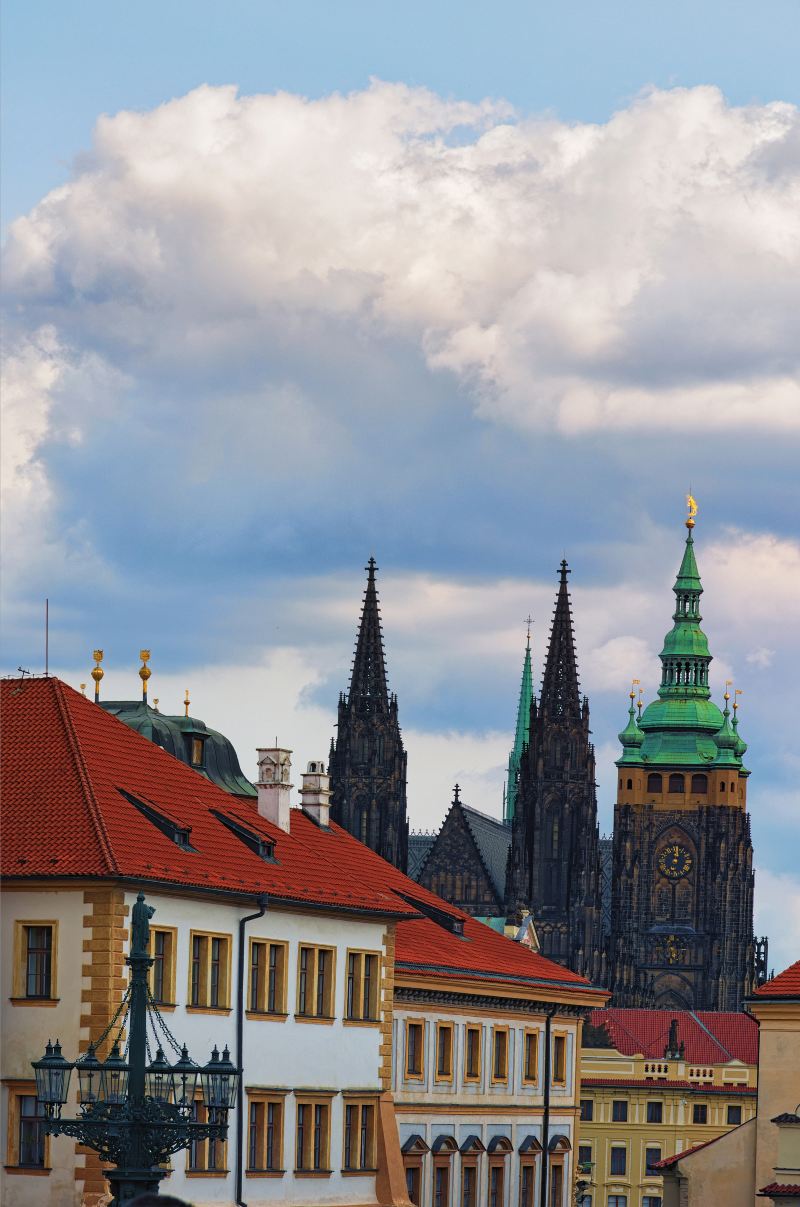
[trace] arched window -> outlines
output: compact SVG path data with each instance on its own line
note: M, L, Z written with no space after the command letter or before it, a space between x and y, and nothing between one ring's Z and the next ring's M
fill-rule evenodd
M550 844L552 857L557 857L559 853L559 821L558 817L554 816L551 822L551 842Z
M660 793L662 789L662 778L660 774L656 773L649 773L647 781L647 792Z
M632 783L632 779L628 777L627 782L627 790L631 790L633 786Z
M723 780L720 783L720 791L725 793L726 789L726 784Z
M360 803L357 809L357 831L359 839L362 843L367 844L368 840L368 811L366 803Z
M684 776L681 774L671 774L669 777L669 793L684 793L685 789L685 785Z
M706 774L693 774L691 781L691 792L694 794L706 794L708 789L708 780Z

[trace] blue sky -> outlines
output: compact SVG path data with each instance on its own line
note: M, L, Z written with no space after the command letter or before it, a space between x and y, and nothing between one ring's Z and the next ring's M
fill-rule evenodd
M503 6L320 4L146 4L123 16L91 2L72 7L9 5L6 14L4 222L7 344L4 459L4 666L41 666L43 598L51 597L51 665L74 684L86 679L94 646L106 648L108 694L134 694L137 649L152 648L152 694L173 711L188 685L197 713L232 735L249 770L254 746L278 732L302 760L326 754L338 692L346 682L367 556L377 555L390 673L407 739L412 824L437 825L457 778L469 803L497 813L521 670L525 615L533 611L535 661L541 666L560 556L571 561L579 660L597 744L602 827L610 828L615 749L632 676L653 696L682 540L683 497L690 484L702 504L696 537L717 699L728 677L743 689L760 929L772 929L774 962L788 964L800 944L799 811L793 693L800 655L798 499L800 208L800 129L793 4Z

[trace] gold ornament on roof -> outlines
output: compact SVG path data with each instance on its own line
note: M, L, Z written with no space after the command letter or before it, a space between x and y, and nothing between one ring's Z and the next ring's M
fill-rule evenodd
M691 530L695 525L695 519L698 509L698 505L695 499L691 493L687 493L686 501L688 512L688 516L685 522L687 528Z
M189 716L190 700L190 695L188 687L185 691L184 705L185 711L185 715L188 719Z
M100 685L101 681L104 676L104 671L100 664L103 659L104 653L102 649L94 649L93 656L96 664L90 673L95 685L95 695L94 693L95 702L99 702L100 696Z
M142 664L138 673L142 682L143 696L143 702L147 703L147 683L152 673L147 664L150 658L150 650L142 649L139 654Z

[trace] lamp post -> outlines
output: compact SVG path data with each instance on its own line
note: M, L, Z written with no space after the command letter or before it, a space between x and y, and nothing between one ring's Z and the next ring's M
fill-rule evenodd
M215 1047L209 1062L202 1068L189 1058L185 1045L181 1048L168 1029L150 993L146 977L153 961L149 954L149 920L154 912L140 892L131 913L131 949L126 961L131 970L129 985L117 1012L103 1035L73 1063L63 1057L59 1041L47 1044L44 1056L34 1063L38 1101L43 1105L46 1132L71 1136L115 1166L106 1173L114 1197L109 1207L120 1207L145 1191L156 1192L167 1171L161 1167L170 1155L203 1140L226 1140L228 1128L228 1111L236 1105L242 1071L233 1066L226 1047L221 1057ZM75 1119L61 1118L73 1069L77 1070L79 1114ZM200 1089L208 1120L200 1123L194 1119L195 1090ZM119 1022L107 1059L98 1060L97 1051ZM148 1062L148 1022L157 1045L155 1056ZM160 1045L164 1040L179 1057L170 1065ZM120 1038L127 1019L130 1035L126 1052L120 1050Z

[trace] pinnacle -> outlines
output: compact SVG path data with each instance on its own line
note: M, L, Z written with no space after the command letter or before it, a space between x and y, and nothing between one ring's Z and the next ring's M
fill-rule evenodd
M554 718L570 716L576 718L580 716L580 694L567 575L570 571L565 559L561 561L559 586L541 689L541 706Z
M376 564L374 557L370 557L366 568L368 576L352 667L348 701L350 705L368 711L386 711L389 706L389 701L379 607L375 578Z

